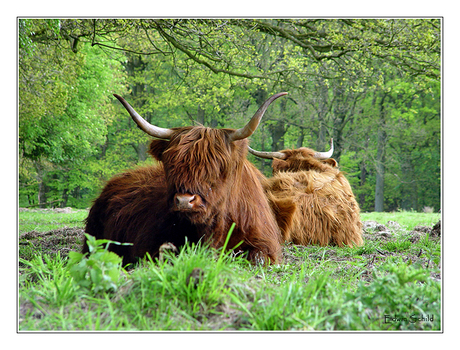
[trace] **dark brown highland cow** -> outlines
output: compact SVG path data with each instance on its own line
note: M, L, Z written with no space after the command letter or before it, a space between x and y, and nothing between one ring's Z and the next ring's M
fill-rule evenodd
M273 159L273 177L262 180L263 186L276 217L284 239L300 245L318 244L324 246L331 244L341 246L359 246L363 245L362 234L362 225L359 214L360 210L347 179L337 167L337 162L331 158L333 150L333 144L331 139L331 150L327 152L316 152L311 149L305 148L275 152L260 152L250 149L251 153L259 157Z
M123 257L124 264L133 263L148 252L153 257L157 256L161 245L167 241L179 247L187 241L196 242L203 240L215 248L222 248L232 223L236 225L227 247L232 248L242 241L238 249L247 253L250 260L278 261L281 251L279 229L262 188L260 181L262 174L247 160L248 138L256 129L265 111L274 100L287 93L279 93L268 99L259 109L246 126L240 129L213 129L200 126L165 129L149 124L120 96L114 95L124 106L140 128L147 133L157 138L152 141L148 152L159 161L158 165L131 170L110 180L94 203L86 220L86 232L98 239L104 238L124 243L129 242L132 246L110 245L110 249ZM82 252L87 252L88 248L85 241Z

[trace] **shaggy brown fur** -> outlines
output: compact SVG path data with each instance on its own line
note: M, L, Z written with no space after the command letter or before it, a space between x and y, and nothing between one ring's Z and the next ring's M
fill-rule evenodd
M283 160L273 159L273 177L262 181L266 193L276 217L284 239L300 245L318 244L322 246L331 244L341 246L359 246L363 245L362 234L362 225L359 214L360 210L349 184L343 173L338 170L337 163L334 159L319 160L313 157L314 151L306 148L302 148L295 150L288 150L280 151L288 156Z
M246 158L248 139L231 141L229 135L234 129L212 129L201 126L170 129L174 131L169 140L152 140L149 152L161 164L129 171L110 180L94 203L86 221L86 232L99 238L103 238L121 242L131 242L134 246L122 246L110 245L111 250L124 257L124 264L134 262L148 252L154 257L158 255L159 246L168 241L178 247L184 244L186 240L190 242L207 241L214 249L222 247L233 221L236 225L227 247L232 248L242 241L238 249L248 253L248 258L253 261L259 258L274 262L278 261L281 251L279 228L265 196L259 180L263 176ZM175 202L177 194L194 195L197 199L189 209L178 208ZM85 241L83 251L87 253L88 249Z

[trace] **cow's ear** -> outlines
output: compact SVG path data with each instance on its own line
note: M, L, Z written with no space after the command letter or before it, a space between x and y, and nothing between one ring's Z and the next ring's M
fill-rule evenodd
M148 153L152 155L156 160L161 161L162 159L162 155L169 143L169 141L165 140L153 140L150 144L149 148Z
M338 164L336 160L332 158L328 158L330 159L323 160L323 162L328 164L332 166L333 167L338 167Z
M285 171L289 170L289 163L284 160L278 159L274 158L272 164L273 173L277 173L281 171Z

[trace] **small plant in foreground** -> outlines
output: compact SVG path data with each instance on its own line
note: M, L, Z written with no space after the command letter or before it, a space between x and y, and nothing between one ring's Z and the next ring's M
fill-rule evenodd
M103 292L115 292L118 288L118 283L122 270L122 258L116 254L107 250L109 244L126 245L131 244L116 242L104 239L98 241L92 236L85 234L87 238L87 242L89 249L89 255L76 252L69 252L69 271L76 284L81 287L92 291L97 294Z
M441 321L440 284L429 277L429 272L424 269L416 268L401 261L395 264L385 263L381 268L381 273L375 275L374 280L368 285L360 283L355 293L347 293L344 310L349 310L349 318L341 318L338 328L361 329L414 330L439 330ZM340 324L348 319L349 324Z

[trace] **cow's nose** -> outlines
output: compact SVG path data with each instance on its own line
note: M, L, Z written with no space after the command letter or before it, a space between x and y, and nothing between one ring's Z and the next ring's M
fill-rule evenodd
M182 210L193 209L196 199L196 195L184 194L176 194L174 199L176 208L178 210Z

